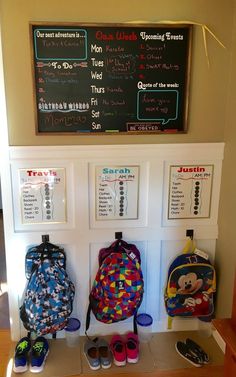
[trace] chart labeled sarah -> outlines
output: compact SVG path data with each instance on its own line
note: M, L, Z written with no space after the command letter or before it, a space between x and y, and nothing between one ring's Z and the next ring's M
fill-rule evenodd
M138 219L139 180L139 166L123 166L96 166L96 218L97 220Z
M214 165L177 165L175 166L170 166L169 190L168 211L168 219L204 218L210 218L211 196Z
M62 223L66 222L66 200L65 177L65 168L34 168L30 169L19 169L20 180L21 202L22 221L24 224L47 223Z

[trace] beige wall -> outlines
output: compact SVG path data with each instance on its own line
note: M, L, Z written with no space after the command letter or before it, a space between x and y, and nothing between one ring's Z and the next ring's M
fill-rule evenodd
M236 98L235 88L236 84L236 72L235 68L236 56L236 2L235 0L234 21L234 26L232 30L232 34L234 37L232 45L232 50L230 74L230 83L228 93L226 125L224 135L224 139L226 143L225 152L225 158L223 164L223 168L221 194L219 217L219 238L217 244L217 249L216 258L219 274L219 280L217 306L217 316L230 316L231 314L234 273L236 265L236 177L235 173L236 157L236 129L235 120Z
M225 107L232 22L232 0L225 1L223 6L221 0L172 0L164 2L159 0L148 0L144 2L135 0L121 0L117 2L110 0L95 0L91 1L73 0L62 1L54 0L1 0L1 10L4 60L10 144L15 145L92 144L160 143L193 142L215 142L223 140L223 130L225 122ZM228 48L224 50L211 36L207 34L208 50L210 61L210 70L207 65L201 29L197 26L194 31L191 80L189 118L189 130L187 134L171 135L142 135L82 136L76 135L60 136L35 136L33 92L30 49L29 26L29 21L122 22L140 20L151 22L167 20L190 20L208 25Z

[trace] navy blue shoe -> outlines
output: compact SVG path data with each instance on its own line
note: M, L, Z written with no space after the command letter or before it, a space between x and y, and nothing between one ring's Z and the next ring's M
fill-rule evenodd
M196 367L201 367L202 365L202 359L197 355L191 352L191 351L187 345L183 342L179 341L178 340L175 346L177 353L181 356L186 360Z
M31 347L30 340L28 337L23 337L17 344L15 348L14 363L13 367L13 371L16 373L22 373L28 370L28 354Z
M31 360L30 371L33 373L38 373L43 371L44 365L46 361L47 356L49 352L49 345L47 340L43 337L37 337L32 348L31 356Z
M185 342L190 351L196 355L197 356L201 358L203 364L205 364L209 363L209 357L207 353L194 341L191 339L187 338Z

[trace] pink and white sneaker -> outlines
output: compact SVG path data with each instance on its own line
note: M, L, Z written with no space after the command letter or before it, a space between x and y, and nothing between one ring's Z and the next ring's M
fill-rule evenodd
M126 364L126 349L125 344L122 339L120 335L114 335L111 340L110 347L111 350L113 355L114 363L117 366L125 366Z
M139 342L137 334L131 332L127 334L126 339L126 352L127 362L130 363L137 363L139 359Z

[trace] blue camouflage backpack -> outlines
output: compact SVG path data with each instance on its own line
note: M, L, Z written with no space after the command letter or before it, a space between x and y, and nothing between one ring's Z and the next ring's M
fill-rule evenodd
M72 311L75 289L73 283L71 282L65 269L57 260L50 257L50 252L47 251L34 266L26 288L23 304L20 309L20 317L25 328L30 332L34 332L38 335L54 334L58 331L63 329L66 325L69 317Z

